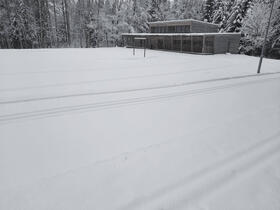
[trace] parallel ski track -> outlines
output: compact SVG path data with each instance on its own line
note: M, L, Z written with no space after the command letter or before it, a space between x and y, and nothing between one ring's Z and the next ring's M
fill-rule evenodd
M208 83L223 81L232 80L236 80L240 79L247 78L261 77L269 75L276 75L280 74L280 72L275 72L273 73L266 73L259 75L253 74L255 75L246 75L230 77L227 77L212 79L198 81L190 82L175 84L164 85L158 86L148 87L129 89L114 90L110 91L90 92L80 93L63 95L51 96L41 97L31 98L19 99L3 101L0 101L0 105L7 104L25 103L30 102L39 101L50 100L68 98L87 96L105 95L112 94L127 93L143 91L154 90L166 89L180 87L197 84L201 84ZM248 82L249 83L252 81Z
M57 116L60 115L72 112L80 112L95 111L107 109L111 109L116 107L120 107L127 106L135 104L140 104L158 101L164 100L168 100L172 98L179 97L194 96L206 94L209 94L216 91L233 88L237 88L253 84L275 80L279 79L280 77L274 77L272 78L267 78L259 80L247 81L243 81L238 83L222 85L218 85L213 87L209 87L191 90L182 91L173 93L156 95L143 97L137 97L118 100L114 100L95 103L83 104L81 105L65 106L53 108L27 112L16 113L4 115L0 115L0 124L5 124L14 121L25 119L38 119ZM215 79L214 81L218 81L229 80L230 78L222 79ZM240 78L245 78L243 77L237 77ZM232 79L237 79L236 77ZM209 80L212 82L214 80Z
M271 160L272 158L279 157L280 145L280 131L271 136L258 142L248 148L238 152L199 170L179 181L168 186L166 186L151 194L133 201L117 209L120 210L150 209L193 209L197 202L221 191L230 183L242 178L244 176L257 168L265 165L267 161Z
M204 72L211 71L220 71L226 69L224 68L232 67L229 65L226 65L217 67L209 68L202 68L187 70L174 72L156 73L152 74L148 74L133 76L111 78L96 80L92 80L76 82L68 83L60 83L47 85L33 86L28 86L17 88L12 88L0 89L0 92L11 92L28 90L39 89L47 88L60 87L64 87L75 86L92 84L106 82L123 81L136 79L145 78L161 77L174 75L183 74L187 74L197 72L206 71ZM82 73L78 71L77 71L77 73ZM57 72L60 73L62 72Z
M18 72L4 73L0 73L1 76L16 76L20 75L37 74L47 74L54 73L52 74L61 73L73 73L92 72L97 72L104 71L108 72L117 71L114 69L93 69L83 69L81 70L61 70L43 71L32 71ZM178 72L179 73L184 73L200 71L217 70L223 70L223 68L227 68L232 66L230 65L225 65L216 67L208 68L199 68L188 70L186 70ZM122 71L131 71L129 68L129 70L125 69L125 70L122 69ZM175 72L170 72L170 74L173 74L177 72Z

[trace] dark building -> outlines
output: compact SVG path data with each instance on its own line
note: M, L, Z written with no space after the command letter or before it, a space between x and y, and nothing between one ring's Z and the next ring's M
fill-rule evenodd
M225 53L238 53L238 49L241 35L238 33L218 33L219 27L218 25L190 19L186 20L162 21L149 23L150 29L150 33L128 33L122 34L124 40L125 46L130 47L144 47L144 43L147 48L185 52L194 53L212 54ZM141 39L137 38L145 38L146 40Z

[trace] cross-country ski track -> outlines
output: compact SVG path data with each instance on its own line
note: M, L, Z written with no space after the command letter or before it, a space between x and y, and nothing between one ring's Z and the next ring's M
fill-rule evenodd
M113 210L153 209L228 210L276 210L280 208L280 61L265 59L261 75L255 75L258 58L241 55L193 55L147 50L147 58L142 58L139 52L133 57L131 49L115 48L98 49L32 50L0 50L0 57L0 210L59 210L96 209Z

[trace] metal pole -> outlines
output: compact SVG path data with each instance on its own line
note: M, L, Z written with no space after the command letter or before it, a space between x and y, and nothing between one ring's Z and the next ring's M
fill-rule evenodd
M146 40L144 40L144 57L146 57Z
M205 44L206 38L204 34L203 38L203 42L202 53L205 53L206 49Z
M133 55L135 55L135 38L133 38Z
M268 23L266 30L264 43L263 45L261 54L259 62L258 69L257 73L259 74L261 72L261 68L264 55L265 51L267 38L270 26L271 19L274 6L275 2L275 0L272 0L272 4Z
M180 42L181 40L180 45L180 51L182 54L183 50L183 46L182 48L183 44L183 40L181 39L183 39L181 34L181 38Z

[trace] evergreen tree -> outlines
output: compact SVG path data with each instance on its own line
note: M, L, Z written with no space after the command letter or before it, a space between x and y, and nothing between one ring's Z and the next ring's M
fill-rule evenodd
M248 10L251 6L252 0L240 0L240 2L236 4L235 5L232 10L231 14L229 16L225 27L224 30L228 32L240 32L242 25L243 20Z
M173 3L171 7L171 12L172 18L170 19L180 19L180 15L181 17L180 12L181 2L178 0L173 0Z
M149 20L151 22L159 21L160 19L160 1L158 0L150 0L149 5L148 13L150 17Z
M36 29L34 17L28 7L28 1L21 0L17 0L15 3L15 12L12 19L10 31L9 32L12 45L15 48L31 48L34 43L36 40Z
M243 52L257 54L262 45L263 33L266 23L261 21L266 21L271 0L0 0L0 48L31 48L64 47L68 46L77 47L98 47L122 45L122 33L133 32L149 32L149 27L148 22L153 21L160 21L176 19L186 19L190 18L220 24L220 32L242 32L243 36L241 44L241 48ZM279 10L275 9L272 21L272 28L269 34L268 47L269 53L273 53L273 47L280 45L280 17ZM279 8L279 1L276 1L276 8Z
M204 13L204 21L208 22L212 22L213 20L213 16L214 10L215 0L206 0L205 4Z
M171 18L171 9L170 11L171 4L169 0L162 0L159 6L159 20L163 21L166 20L167 20Z
M216 24L220 24L222 27L223 21L225 19L226 13L226 6L224 1L220 0L216 0L216 2L214 8L213 14L213 18L212 22Z
M2 0L4 1L0 1L0 47L3 48L11 48L10 32L11 28L11 20L12 22L11 16L12 6L10 1L8 0Z

